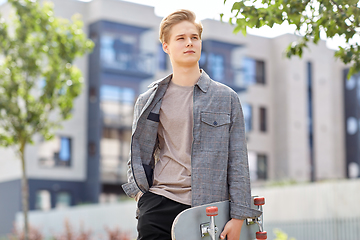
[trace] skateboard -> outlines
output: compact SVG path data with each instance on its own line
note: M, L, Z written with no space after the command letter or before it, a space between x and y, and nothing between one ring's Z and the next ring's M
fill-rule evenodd
M171 236L172 234L172 240L220 240L220 235L226 224L230 219L230 210L229 201L223 201L190 208L185 210L177 215L172 225ZM263 229L263 213L258 217L251 217L246 219L242 227L240 239L241 240L267 239L267 234ZM262 207L265 203L265 197L252 197L252 208L262 212Z

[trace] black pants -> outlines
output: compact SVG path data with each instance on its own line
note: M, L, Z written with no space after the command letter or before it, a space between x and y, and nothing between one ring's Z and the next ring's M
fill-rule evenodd
M138 220L138 224L137 228L138 232L138 240L171 240L171 230L172 224L176 216L185 209L190 208L190 206L179 203L162 196L150 192L146 192L138 201L138 207L140 212Z

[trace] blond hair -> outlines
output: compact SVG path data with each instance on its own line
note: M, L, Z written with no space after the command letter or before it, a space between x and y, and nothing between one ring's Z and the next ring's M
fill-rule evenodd
M159 35L159 39L161 43L168 42L171 28L175 25L183 21L188 21L194 24L198 30L199 34L199 38L201 39L201 35L203 30L202 24L199 22L195 22L196 18L196 17L195 13L189 10L182 9L176 11L172 13L166 17L161 21Z

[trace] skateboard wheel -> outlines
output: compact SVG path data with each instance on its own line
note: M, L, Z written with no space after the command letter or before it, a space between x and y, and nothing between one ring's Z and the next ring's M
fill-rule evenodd
M256 239L267 239L267 232L265 231L263 232L256 232Z
M265 203L265 198L263 197L257 197L255 198L254 199L254 205L259 206L260 205L264 205Z
M206 215L209 216L217 216L218 214L218 207L214 206L210 207L207 207L206 210Z

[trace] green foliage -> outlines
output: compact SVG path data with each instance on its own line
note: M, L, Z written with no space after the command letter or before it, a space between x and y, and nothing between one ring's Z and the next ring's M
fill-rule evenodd
M297 239L293 238L288 239L288 235L280 230L279 229L275 229L274 232L276 236L277 237L273 240L295 240Z
M302 37L300 40L289 45L286 51L288 58L293 55L302 56L303 48L307 47L310 40L316 44L320 39L320 32L324 32L327 38L332 38L336 36L344 36L348 47L344 48L340 47L338 51L336 51L335 56L340 59L346 64L352 64L348 77L360 71L360 48L359 43L350 42L355 36L359 36L360 32L360 4L358 0L279 0L243 0L234 3L231 12L236 15L229 19L230 23L235 24L234 33L241 31L244 35L246 32L246 27L255 28L266 26L272 27L276 24L281 24L285 22L291 25L296 25L296 33L301 33Z
M52 4L46 1L41 5L35 0L8 0L16 12L9 24L0 16L0 124L0 146L8 146L15 145L19 146L18 150L27 143L31 143L32 136L36 133L42 134L46 140L53 136L53 130L60 126L60 121L70 118L74 100L81 92L83 79L80 70L72 64L75 58L91 51L94 45L92 41L87 38L82 29L83 24L79 16L74 16L71 21L55 17ZM55 114L50 118L51 112Z

